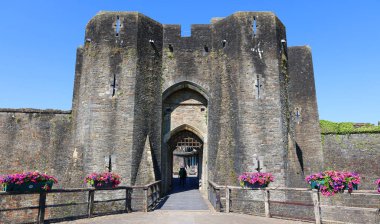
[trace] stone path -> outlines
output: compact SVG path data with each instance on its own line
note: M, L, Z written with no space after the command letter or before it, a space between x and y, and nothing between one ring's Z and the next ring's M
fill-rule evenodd
M179 185L179 181L177 177L173 179L173 188L169 195L165 197L157 207L156 210L190 210L194 211L201 210L209 210L209 209L206 203L198 189L199 183L198 178L194 177L188 177L185 187Z
M276 219L239 214L229 213L222 213L207 211L166 211L160 210L158 211L150 212L146 213L138 212L117 215L113 215L80 220L68 222L64 223L71 224L110 224L108 223L117 224L152 224L150 223L159 224L257 224L261 223L270 224L290 224L303 223L305 222Z

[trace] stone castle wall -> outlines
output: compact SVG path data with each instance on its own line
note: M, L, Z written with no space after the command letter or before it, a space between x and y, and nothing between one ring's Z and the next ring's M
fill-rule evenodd
M72 120L70 111L50 111L23 109L18 110L10 109L1 109L0 114L0 157L2 162L0 164L0 174L5 174L37 170L43 172L56 176L60 181L59 186L65 186L70 179L75 179L76 175L76 171L75 156L79 156L71 149L71 132ZM79 186L83 185L80 182Z
M375 190L375 186L374 181L380 177L380 165L379 161L380 155L380 134L373 133L369 134L348 134L344 135L324 134L322 136L322 145L324 156L324 169L330 168L336 170L351 171L359 173L362 178L362 182L359 187L360 189Z

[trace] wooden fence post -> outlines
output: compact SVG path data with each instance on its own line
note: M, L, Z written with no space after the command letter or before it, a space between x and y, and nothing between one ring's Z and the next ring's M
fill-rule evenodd
M128 188L126 188L126 195L125 208L125 212L130 213L132 211L131 206L131 193L132 189Z
M158 193L158 186L156 183L154 186L154 200L155 198L154 202L155 206L159 198Z
M220 212L221 210L221 201L220 190L218 187L216 190L215 188L216 194L216 200L215 198L216 203L215 207L216 211Z
M143 189L144 191L144 202L143 204L144 208L144 212L148 212L148 188L143 187L145 188Z
M270 194L269 190L263 190L264 198L265 214L266 217L269 218L271 217L270 210L270 203L269 205Z
M45 219L45 215L46 199L46 191L45 193L44 191L39 194L39 203L38 216L37 223L39 224L43 224Z
M226 188L226 193L225 191L226 195L226 213L229 213L230 211L230 191L231 189L227 187Z
M158 195L158 199L162 198L161 197L161 184L160 182L157 186Z
M95 190L89 190L88 201L88 218L91 218L93 214L94 208L94 198Z
M320 224L322 223L321 221L321 217L320 204L319 191L317 189L313 189L312 192L312 198L314 206L314 212L315 216L316 224Z
M152 197L152 203L154 207L156 200L156 185L153 185L151 189Z

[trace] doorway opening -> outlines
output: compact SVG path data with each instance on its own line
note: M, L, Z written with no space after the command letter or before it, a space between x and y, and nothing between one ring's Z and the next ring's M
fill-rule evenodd
M163 93L162 112L163 117L162 132L162 157L161 161L162 171L162 187L164 193L168 193L175 185L179 183L178 177L179 171L181 167L185 168L188 176L188 184L192 184L192 188L196 188L201 190L206 189L207 177L207 137L208 101L207 96L201 87L189 82L182 82L169 88Z
M169 156L173 159L170 160L171 164L170 166L172 169L171 174L172 172L171 188L182 189L197 189L201 186L202 174L203 148L203 142L199 136L192 132L187 130L183 130L178 132L171 137L168 143L170 149L171 155ZM180 169L185 169L187 176L185 183L180 184Z

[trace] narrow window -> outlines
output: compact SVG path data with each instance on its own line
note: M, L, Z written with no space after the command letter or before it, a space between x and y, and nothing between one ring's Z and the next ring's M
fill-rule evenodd
M252 23L252 33L253 37L256 37L257 33L257 24L256 17L254 17L254 19Z
M107 156L105 158L105 164L106 162L105 167L107 168L108 172L112 172L112 159L111 155Z
M170 43L169 46L169 50L172 54L174 50L174 49L172 45Z
M222 47L225 48L227 43L226 39L225 41L224 39L222 42Z
M105 166L108 171L108 172L112 172L115 167L115 155L111 154L107 156L105 156L105 164L106 162Z
M119 16L117 16L117 19L115 27L116 25L116 36L119 36L121 25Z
M259 74L258 76L257 74L256 85L255 83L256 91L256 95L259 100L261 98L260 94L262 94L262 84L260 78Z
M295 111L295 121L299 124L301 121L301 109L300 108L296 108Z
M117 87L116 80L116 74L113 75L113 80L111 85L112 89L112 97L115 96L116 92L116 85Z

